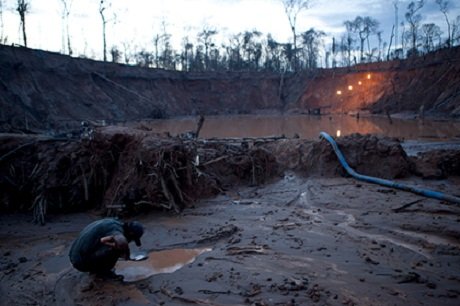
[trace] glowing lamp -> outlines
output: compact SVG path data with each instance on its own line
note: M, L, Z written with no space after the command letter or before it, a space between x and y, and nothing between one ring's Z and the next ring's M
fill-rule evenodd
M342 93L341 89L340 91L339 89L336 93L337 95L341 95Z
M337 130L336 135L338 137L342 136L341 135L341 130Z
M349 91L353 90L353 86L351 85L349 85L348 88Z
M368 74L367 77L367 79L371 79L371 74Z
M362 85L362 82L360 81L359 80L358 85Z

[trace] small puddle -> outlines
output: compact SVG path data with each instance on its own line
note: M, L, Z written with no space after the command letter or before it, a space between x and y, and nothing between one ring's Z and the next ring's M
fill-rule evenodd
M124 277L124 282L134 282L148 278L156 274L167 273L172 273L186 265L193 262L197 256L212 250L211 248L202 248L198 249L175 249L150 252L148 259L141 261L118 261L115 267L115 273Z

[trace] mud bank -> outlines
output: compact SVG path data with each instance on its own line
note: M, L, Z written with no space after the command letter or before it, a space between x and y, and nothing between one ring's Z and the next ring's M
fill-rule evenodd
M409 112L423 118L429 115L434 116L444 114L444 117L458 117L460 109L458 73L460 66L460 48L451 51L441 50L426 56L414 57L404 60L397 60L379 63L366 64L343 68L316 71L314 77L304 81L304 90L299 98L295 100L299 109L315 108L325 112L356 112L367 110L373 113L384 114L395 114ZM342 94L337 94L339 90Z
M92 139L66 139L48 138L44 136L5 135L1 136L0 157L0 186L1 210L9 212L32 210L36 222L44 223L47 212L72 212L95 208L103 209L108 215L119 215L125 213L136 213L153 209L180 211L188 206L192 206L197 200L209 197L241 185L260 185L278 179L287 169L303 176L332 176L345 174L327 142L284 138L252 139L190 139L156 134L142 129L115 127L107 127L97 131ZM414 172L414 162L406 154L396 139L363 136L356 134L338 140L350 164L364 174L388 178L403 178ZM458 168L447 174L457 174Z
M329 144L324 141L309 141L298 139L275 138L235 139L194 139L160 135L141 128L109 127L98 129L92 139L49 138L45 136L5 134L1 136L0 157L0 188L1 210L7 212L33 211L35 222L44 223L47 213L83 211L89 209L100 209L108 215L134 214L151 210L170 210L179 212L188 206L193 206L197 200L207 198L242 185L258 186L278 179L287 171L292 171L303 177L320 176L329 177L346 175ZM458 150L442 150L423 152L414 156L408 156L397 139L354 134L336 139L350 165L362 174L389 179L407 177L415 175L427 178L443 178L460 175Z
M273 156L261 146L238 142L214 141L198 141L167 137L139 130L116 128L102 129L92 140L83 140L53 139L34 136L4 136L2 139L0 168L2 173L1 188L2 211L23 211L32 209L37 221L43 223L46 212L80 211L90 208L103 208L110 216L125 212L137 212L150 209L159 209L181 211L186 205L192 205L198 199L214 195L229 187L239 184L260 184L280 173Z
M37 131L66 131L77 128L81 121L91 121L96 124L125 122L134 120L197 115L215 115L272 113L336 113L368 111L382 114L408 112L422 116L459 117L460 111L459 89L460 47L441 50L422 57L414 57L407 60L386 62L331 69L318 69L293 73L249 72L245 71L229 72L183 72L144 68L70 57L52 52L0 45L0 132Z
M193 73L145 68L71 57L57 53L0 45L0 127L0 131L39 130L53 131L58 130L67 130L78 127L80 121L85 120L100 123L104 121L111 123L137 120L201 114L206 115L247 113L257 110L273 110L282 108L279 91L281 76L274 73L252 72L213 72Z

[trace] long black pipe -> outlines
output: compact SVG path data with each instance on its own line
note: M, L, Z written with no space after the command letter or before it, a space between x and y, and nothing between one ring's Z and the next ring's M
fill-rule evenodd
M407 191L427 197L450 202L453 203L460 204L460 198L455 196L445 194L440 192L414 187L388 180L364 175L358 173L349 166L344 156L338 147L334 139L328 134L324 132L320 132L320 136L328 141L331 145L338 158L340 163L345 169L349 175L359 180L371 183L382 185L388 187L402 190Z

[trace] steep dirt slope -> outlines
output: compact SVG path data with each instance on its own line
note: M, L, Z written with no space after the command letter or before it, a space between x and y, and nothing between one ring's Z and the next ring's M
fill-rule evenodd
M441 50L435 53L402 61L396 61L359 65L354 67L322 70L318 71L313 79L304 81L304 88L303 93L298 100L294 100L294 105L289 106L302 110L310 108L321 108L323 112L346 112L362 110L369 110L374 113L386 113L413 112L456 117L460 116L460 47L447 50Z
M426 114L438 114L442 116L460 116L460 47L440 51L426 56L405 60L354 66L349 68L323 69L299 73L282 75L260 72L220 72L186 73L142 68L75 58L48 52L0 45L0 131L32 130L36 129L57 130L74 128L83 120L108 123L166 116L256 113L271 111L280 111L290 113L306 113L320 109L321 113L369 110L374 113L420 112Z
M60 54L22 48L0 46L0 130L9 131L37 128L52 129L74 126L82 120L94 120L112 122L135 120L136 119L198 114L247 113L254 110L279 109L279 76L273 74L255 73L185 73L143 68L71 58Z

